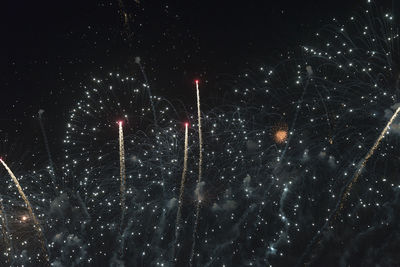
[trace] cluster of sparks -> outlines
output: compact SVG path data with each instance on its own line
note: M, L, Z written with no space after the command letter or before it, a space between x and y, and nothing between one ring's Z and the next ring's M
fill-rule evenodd
M83 87L84 97L70 110L64 142L64 157L61 162L53 161L42 121L40 121L50 166L29 175L19 171L19 180L2 159L1 162L17 188L17 195L9 182L0 195L3 258L4 264L21 264L33 262L56 266L118 264L129 266L250 266L312 264L321 267L326 259L352 264L356 254L372 257L362 245L376 230L382 233L388 251L398 242L388 232L397 229L395 210L400 204L400 188L396 173L399 158L398 145L400 103L398 48L398 37L391 14L378 15L371 8L359 20L351 16L347 27L338 23L317 33L317 42L322 41L322 45L303 46L302 57L290 52L283 63L240 76L230 95L222 100L219 106L201 110L199 80L194 81L197 100L197 114L191 114L189 109L180 110L165 98L152 95L142 66L142 78L110 73L103 79L93 79L92 84ZM328 253L329 247L335 247L349 240L353 241L343 247L340 256ZM25 241L40 244L40 250L31 253ZM19 235L27 229L27 224L32 225L32 234ZM385 262L377 256L371 260ZM17 201L22 198L26 206Z

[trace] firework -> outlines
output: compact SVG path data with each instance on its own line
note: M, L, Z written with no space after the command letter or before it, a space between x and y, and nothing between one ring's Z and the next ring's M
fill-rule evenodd
M197 111L198 123L198 127L199 147L199 153L198 174L198 178L197 182L200 183L202 178L202 173L203 153L203 140L202 133L201 116L200 101L199 82L198 80L195 81L196 85L197 105Z
M125 158L124 140L123 129L123 123L122 121L118 121L119 131L119 151L120 173L120 203L121 209L120 230L120 240L121 244L119 253L120 257L122 257L124 252L124 237L122 229L123 229L123 225L126 211L125 201L126 203L126 179Z
M375 142L361 162L357 170L352 178L346 186L336 206L336 207L327 221L322 227L321 229L308 245L305 251L301 257L297 265L301 265L316 243L320 241L321 236L328 226L331 226L340 214L344 207L345 202L349 196L353 186L358 180L369 159L373 156L380 143L387 133L390 127L400 111L400 107L395 111Z
M154 97L155 110L158 120L157 127L155 124L145 85L139 84L137 79L116 74L109 74L103 79L94 79L77 103L71 111L67 126L67 135L65 141L64 177L70 178L66 183L74 192L83 212L90 214L90 227L86 227L81 235L89 238L96 235L96 241L89 242L87 255L96 255L96 264L107 261L118 262L124 261L127 265L137 265L136 260L141 258L142 251L135 249L145 242L151 245L152 251L146 249L146 262L152 262L170 256L168 252L174 246L166 244L168 232L175 233L175 224L168 219L176 216L173 201L175 194L172 188L175 184L172 178L182 174L181 165L177 164L182 134L178 130L179 121L175 122L171 106L160 97ZM123 131L123 141L125 172L124 209L117 204L121 204L123 177L121 181L121 164L115 157L115 148L119 146L120 139L115 138L116 117L121 118ZM111 225L109 232L104 233L103 222ZM151 217L151 221L145 224L139 223ZM102 232L103 236L97 236L97 232ZM120 222L123 211L123 222ZM131 235L132 231L139 235ZM96 218L102 218L95 223ZM133 119L135 123L129 123Z
M349 195L353 186L358 180L369 159L372 157L376 150L379 146L380 143L387 133L390 127L400 111L400 106L395 112L388 122L387 124L365 157L362 161L354 176L349 183L346 188L340 202L339 206L339 210L334 217L335 219L339 214L340 210L342 210L345 202Z
M187 168L188 152L188 123L185 123L185 131L184 152L184 160L182 173L180 189L179 197L178 202L178 207L175 226L176 227L175 234L175 242L177 245L179 241L178 237L179 237L180 224L181 216L181 211L183 203L183 199L184 189L186 177ZM175 246L175 251L176 249L176 244Z
M197 103L197 112L198 122L199 154L198 169L198 173L197 188L200 184L202 179L202 175L203 153L203 139L202 135L201 118L200 100L199 85L199 81L195 80L196 87ZM193 241L192 246L189 263L191 267L193 264L194 250L195 250L197 234L197 229L198 225L199 217L201 202L200 194L197 194L196 205L195 220L193 230Z
M273 127L273 137L274 141L278 144L282 144L283 143L287 140L288 134L288 128L286 124L282 123L281 123Z
M119 129L119 150L120 170L120 183L121 181L120 188L120 195L121 201L120 199L121 211L121 224L122 226L123 222L125 211L125 204L126 180L125 159L124 139L123 132L123 125L122 121L118 121Z
M34 227L36 231L42 246L41 245L42 252L45 258L47 264L50 265L48 253L46 248L45 241L41 226L34 213L32 207L17 179L14 174L4 161L0 158L0 161L11 177L17 188L20 195L24 201L28 209L29 215L32 219L34 223Z
M84 86L84 95L73 108L68 119L65 143L65 161L55 157L63 167L65 183L60 183L61 196L46 195L50 182L48 173L36 166L34 175L25 175L23 170L16 174L37 214L43 221L45 240L50 240L53 265L168 266L291 266L304 263L298 248L306 247L306 256L313 251L310 265L322 266L327 262L338 265L369 265L373 263L392 266L398 263L395 253L399 242L396 236L400 195L398 179L398 136L400 132L397 97L399 80L396 53L390 54L394 30L383 35L379 30L390 29L380 17L365 21L349 21L356 29L335 22L327 37L323 30L317 35L323 44L320 48L302 47L301 56L291 53L278 64L250 71L236 78L232 89L206 109L200 110L199 85L196 81L197 109L191 114L184 105L176 107L161 97L152 96L144 73L144 85L132 77L111 74L104 79L93 79L94 85ZM14 265L22 265L25 241L29 243L30 216L17 202L18 192L8 190L14 183L9 179L1 189L9 225L9 235L22 241L13 243ZM198 132L180 129L181 115L185 112L185 118L198 121ZM185 192L188 186L196 187L193 195L195 212L184 208ZM115 118L123 118L123 127L119 124L119 140L116 139ZM188 148L199 146L198 157L188 157ZM190 175L198 174L198 178L191 185ZM120 162L115 156L119 144ZM355 187L362 174L364 182ZM198 164L199 169L190 169L191 164ZM333 224L339 216L342 224ZM392 134L386 137L389 126Z

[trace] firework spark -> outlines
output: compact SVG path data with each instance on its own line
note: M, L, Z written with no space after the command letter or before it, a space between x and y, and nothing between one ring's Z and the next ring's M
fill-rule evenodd
M273 137L274 141L278 144L282 144L283 143L287 140L288 134L288 127L286 124L282 123L280 123L280 124L274 127L273 128Z
M279 143L283 143L287 138L287 132L288 131L280 130L276 132L274 136L275 142Z

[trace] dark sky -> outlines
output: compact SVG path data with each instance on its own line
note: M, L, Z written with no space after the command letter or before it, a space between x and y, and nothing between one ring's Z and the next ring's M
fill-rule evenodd
M32 118L40 107L45 109L47 118L55 122L54 127L59 128L66 113L80 95L80 84L86 84L92 76L100 77L111 71L120 71L125 74L138 74L138 66L134 64L134 56L140 56L155 92L173 98L179 98L190 105L192 100L187 99L192 94L187 94L194 77L199 77L203 80L205 94L220 90L240 73L248 69L256 69L263 65L274 65L279 59L278 55L298 49L299 44L312 43L312 35L334 17L347 17L360 11L364 0L348 1L341 0L267 1L192 1L171 1L143 0L138 4L133 0L123 0L125 10L130 16L129 37L122 23L118 1L35 1L21 0L3 2L1 10L2 40L1 47L0 111L1 131L19 125L26 129L35 123Z

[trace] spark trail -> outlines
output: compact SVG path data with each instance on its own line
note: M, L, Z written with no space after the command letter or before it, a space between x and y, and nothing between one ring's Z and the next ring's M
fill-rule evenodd
M195 82L196 86L197 100L198 122L199 145L199 154L198 171L198 175L197 186L199 186L202 178L202 168L203 156L202 152L203 148L202 132L201 123L201 118L200 99L199 86L199 82L197 79ZM189 262L190 266L193 266L193 259L196 242L197 228L198 226L199 216L201 205L201 199L197 199L196 204L195 222L194 223L193 238L191 253Z
M119 146L120 166L120 183L121 181L120 188L120 195L121 215L121 220L120 224L122 230L123 219L124 221L125 209L125 201L126 195L125 197L126 189L126 180L125 159L124 141L123 130L123 123L122 121L118 121L119 129Z
M14 174L5 162L0 158L0 161L11 177L17 188L28 209L28 212L34 223L34 227L36 231L42 246L41 245L42 252L45 258L46 262L47 265L50 266L49 257L45 244L45 240L44 238L42 229L40 224L34 213L31 205L29 201L23 191L15 175Z
M122 121L118 121L119 131L119 145L120 167L120 196L121 214L120 223L119 236L120 248L119 253L120 259L122 259L124 254L124 244L123 246L124 241L123 226L125 216L126 208L125 201L126 203L126 179L125 156L124 142L123 129L123 123Z
M305 251L299 260L296 266L300 266L304 261L308 255L312 250L316 243L320 242L322 237L323 232L325 231L327 227L331 226L340 214L344 207L345 202L349 196L353 186L358 180L369 159L373 156L375 152L391 125L398 115L400 111L400 106L392 116L369 151L363 159L359 165L359 167L355 173L353 177L345 187L345 188L341 193L340 199L335 208L331 214L328 219L317 233L317 234L311 241L307 246Z
M383 130L380 135L363 160L353 178L347 186L346 188L339 204L339 209L334 217L335 220L340 213L340 212L343 208L345 202L350 194L352 187L358 180L363 170L366 165L367 161L371 158L378 147L380 143L385 136L389 128L397 116L400 111L400 106L395 112Z
M184 187L185 185L187 168L188 152L188 123L185 123L185 130L184 151L184 159L182 175L181 179L180 194L179 193L178 207L176 220L175 233L175 243L173 257L174 255L174 260L176 260L176 254L175 256L176 248L176 247L179 241L178 239L180 227L181 213L182 206L183 202Z

